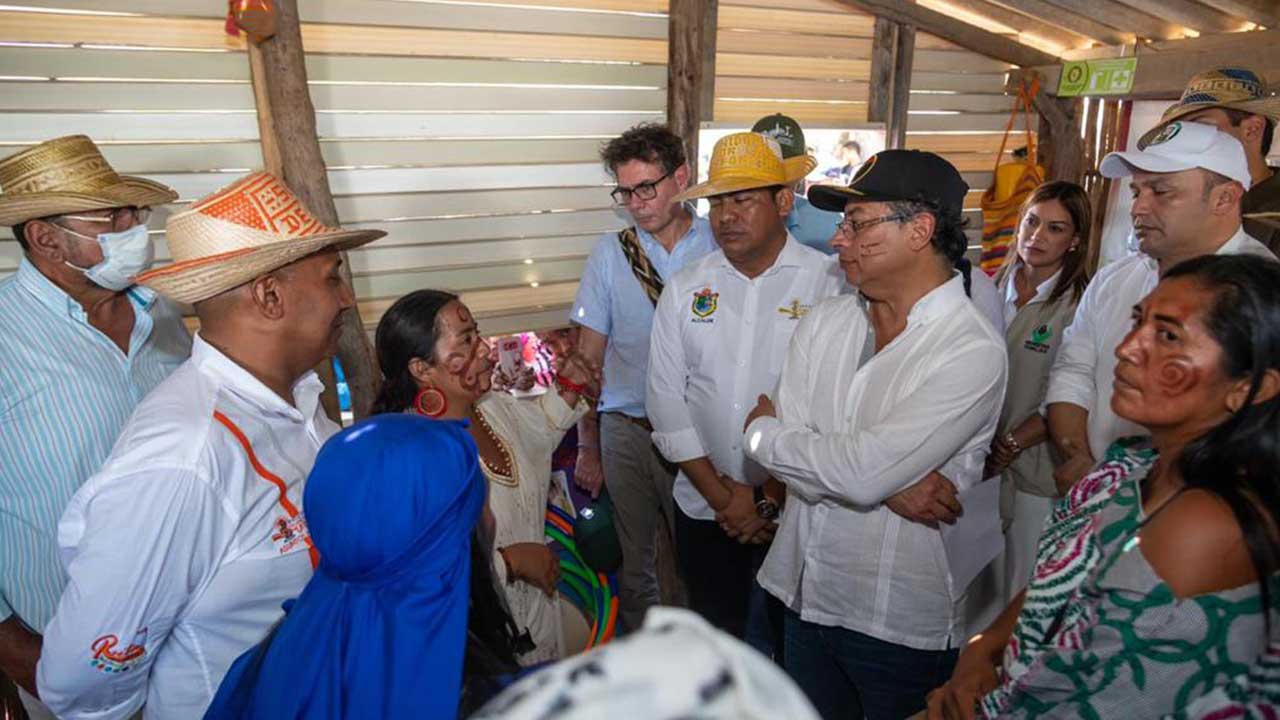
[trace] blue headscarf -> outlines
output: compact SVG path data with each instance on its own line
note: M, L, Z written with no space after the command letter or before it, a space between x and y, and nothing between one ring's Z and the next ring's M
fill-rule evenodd
M205 717L209 719L254 718L269 720L348 718L455 718L460 694L469 596L469 544L487 492L474 442L460 423L437 421L410 415L380 415L337 434L321 448L304 493L304 510L312 538L322 557L318 570L271 637L235 660Z

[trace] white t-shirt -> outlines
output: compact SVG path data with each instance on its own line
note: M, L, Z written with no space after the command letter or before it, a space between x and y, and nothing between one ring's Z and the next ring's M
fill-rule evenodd
M190 359L143 400L125 428L105 466L76 493L60 521L58 537L70 581L47 628L36 677L41 699L62 719L128 718L145 704L146 718L201 718L234 658L261 640L282 615L281 602L297 596L312 575L315 554L301 509L304 481L323 442L338 430L320 407L321 381L310 371L293 386L296 408L197 335Z

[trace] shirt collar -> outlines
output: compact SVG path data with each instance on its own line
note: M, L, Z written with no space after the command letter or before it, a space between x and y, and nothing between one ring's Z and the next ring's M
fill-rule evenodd
M1214 253L1219 255L1240 254L1246 253L1246 246L1252 238L1246 234L1242 225L1237 227L1236 232Z
M908 314L908 325L926 324L932 320L947 315L959 302L970 302L964 290L964 280L960 272L953 270L951 279L929 292L917 301Z
M1062 272L1061 266L1053 275L1037 285L1035 293L1028 303L1043 301L1050 295ZM1017 298L1017 290L1015 280L1016 274L1023 263L1019 260L1009 273L1006 285L1004 298L1007 303L1015 303Z
M42 304L57 313L65 313L70 317L83 320L86 316L83 306L41 272L24 256L20 261L19 266L15 274L17 283L30 293ZM129 288L126 292L132 303L144 311L150 309L156 298L156 293L151 289L136 285Z
M191 359L201 371L216 375L227 382L227 387L238 396L252 403L265 413L288 417L294 420L305 420L314 416L319 403L319 398L324 386L314 371L309 370L293 384L292 390L296 406L290 405L255 376L203 339L198 330L193 340Z
M690 214L692 221L689 227L673 247L671 253L675 254L686 241L697 234L699 230L699 223L708 223L707 219L697 215L695 206L691 203L686 202L681 205ZM659 241L650 233L637 225L633 225L639 238L647 254L655 248L661 250L665 253L665 249Z

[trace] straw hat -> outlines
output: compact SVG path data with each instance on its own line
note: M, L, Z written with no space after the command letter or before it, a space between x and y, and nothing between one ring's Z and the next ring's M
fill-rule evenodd
M677 202L752 189L780 185L789 186L801 179L816 167L817 161L812 156L800 155L784 160L778 141L753 132L742 132L725 136L715 144L711 157L708 181L695 186L676 196Z
M113 169L90 138L83 135L72 135L49 140L0 160L0 226L11 226L37 218L116 207L148 207L173 202L179 196L171 188L144 178L120 175Z
M328 247L345 250L362 245L385 235L382 230L347 230L323 225L315 219L283 182L267 172L255 172L195 202L189 210L171 216L166 225L166 236L174 263L138 275L134 281L180 302L195 303L246 283L255 278Z
M1249 69L1237 67L1222 67L1197 74L1190 79L1179 101L1164 112L1159 123L1141 137L1138 144L1140 149L1146 147L1168 123L1195 112L1210 108L1227 108L1280 120L1280 97L1270 92L1261 76Z

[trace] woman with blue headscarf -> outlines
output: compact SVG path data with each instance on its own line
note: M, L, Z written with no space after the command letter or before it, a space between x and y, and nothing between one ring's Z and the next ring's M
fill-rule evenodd
M474 442L460 423L436 421L410 415L381 415L331 437L319 453L304 494L304 509L313 542L322 556L319 568L272 636L234 662L205 718L262 718L272 720L338 718L453 718L457 716L467 629L471 538L487 494Z

